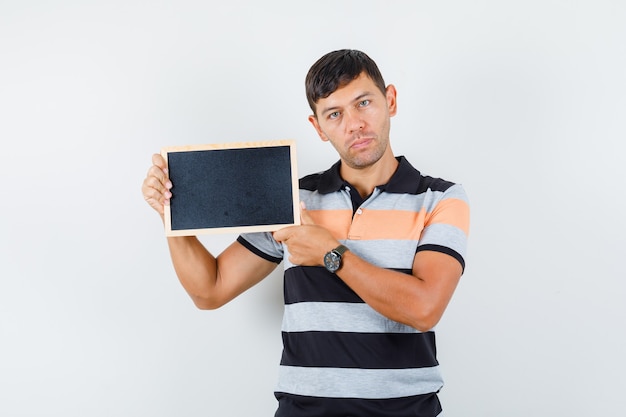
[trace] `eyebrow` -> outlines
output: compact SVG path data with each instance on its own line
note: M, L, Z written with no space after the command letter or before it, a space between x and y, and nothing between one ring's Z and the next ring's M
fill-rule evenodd
M357 102L368 96L372 96L370 95L374 94L368 91L365 91L353 99L352 102ZM331 106L333 107L328 107L323 109L320 112L321 115L324 115L330 112L333 112L340 108L339 106Z

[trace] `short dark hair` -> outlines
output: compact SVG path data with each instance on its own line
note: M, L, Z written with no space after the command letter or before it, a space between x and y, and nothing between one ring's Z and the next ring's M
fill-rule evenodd
M316 104L319 99L327 97L339 88L343 87L356 78L364 71L373 81L383 94L385 94L386 86L382 76L376 64L368 55L361 51L348 49L343 49L327 53L323 56L311 66L305 80L306 96L310 107L314 114L316 113Z

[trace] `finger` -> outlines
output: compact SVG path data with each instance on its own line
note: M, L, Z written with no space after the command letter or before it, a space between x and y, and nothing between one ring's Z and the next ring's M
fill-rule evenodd
M301 206L300 214L301 224L304 225L315 225L314 221L308 212L307 213L306 207L304 202L300 202L300 208Z
M164 184L162 179L161 179L156 175L148 175L144 180L142 187L144 194L151 197L157 197L161 196L168 199L171 197L171 191L170 193L171 184L168 179L167 184Z
M273 235L274 239L278 242L283 242L287 240L291 234L291 227L285 227L283 228L278 230L273 233Z
M171 196L171 193L165 189L165 192L161 183L153 177L147 177L144 181L142 185L142 193L145 201L152 207L157 211L163 215L164 205L169 205L169 200Z
M163 215L164 209L164 205L169 205L170 199L172 195L170 191L172 184L167 174L166 164L164 158L159 154L153 154L152 159L153 164L149 169L145 178L142 184L142 193L145 201L159 213Z
M165 160L161 154L155 153L152 157L152 164L156 166L163 170L166 174L167 172L167 164Z
M151 178L155 178L161 184L163 188L168 190L172 188L172 184L166 171L156 165L152 165L149 169L147 173L146 179Z

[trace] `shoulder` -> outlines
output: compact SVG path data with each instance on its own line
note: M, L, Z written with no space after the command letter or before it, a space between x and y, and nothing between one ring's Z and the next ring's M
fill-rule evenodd
M465 200L467 199L465 191L461 184L439 177L425 175L411 165L405 157L398 157L399 165L398 169L387 185L386 192L412 194L418 196L422 195L435 194L442 196L451 197L457 196Z
M417 192L420 193L426 192L427 190L434 191L444 192L456 185L455 183L444 179L428 176L420 175Z
M305 190L309 191L313 191L318 190L321 179L323 172L318 173L310 174L303 177L299 179L299 188Z
M454 198L463 200L468 203L468 196L462 184L453 182L440 178L436 178L428 176L422 176L418 188L418 194L429 192L433 192L441 195L442 198Z
M307 175L303 177L299 180L299 187L301 190L312 191L317 191L323 194L330 193L341 189L343 182L339 173L340 165L340 161L338 161L327 170Z

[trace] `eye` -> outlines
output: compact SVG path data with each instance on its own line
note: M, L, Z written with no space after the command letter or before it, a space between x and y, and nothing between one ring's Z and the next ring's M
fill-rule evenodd
M370 100L366 99L364 100L363 100L358 103L358 107L365 107L369 105L370 104Z
M340 115L341 114L337 111L333 112L328 115L328 118L332 120L338 118Z

